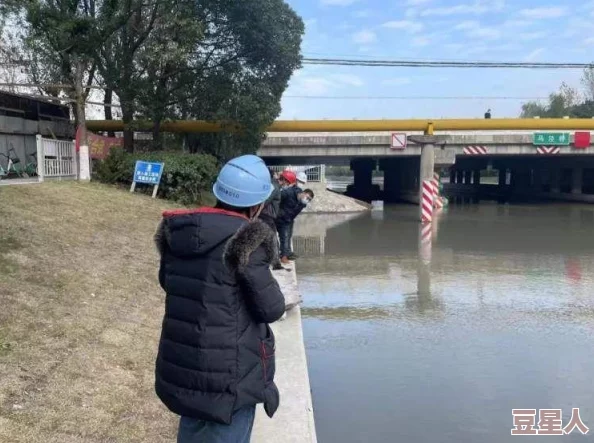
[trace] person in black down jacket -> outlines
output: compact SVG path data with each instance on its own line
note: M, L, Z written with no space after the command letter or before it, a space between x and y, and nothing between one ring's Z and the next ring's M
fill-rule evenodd
M281 263L288 264L293 254L291 246L291 239L293 235L293 223L298 216L314 197L314 192L310 189L303 190L295 185L296 181L296 177L294 173L285 171L282 177L286 177L284 182L288 185L281 192L281 198L280 211L276 219L276 227L280 241L280 247Z
M276 232L276 226L275 222L280 210L281 194L280 186L275 176L274 172L270 170L271 181L274 188L270 196L265 203L259 218L270 227L273 232ZM272 266L274 270L284 269L283 268L280 261L280 257L277 256L273 262Z
M285 300L280 288L270 270L270 264L278 255L277 244L272 230L258 218L264 203L270 195L273 188L267 168L259 157L248 155L231 160L222 169L212 191L218 199L217 207L165 212L156 234L155 239L161 258L159 281L166 293L165 312L156 363L156 393L163 403L173 412L181 416L177 443L249 443L257 403L263 403L267 416L272 417L279 405L279 392L274 382L275 364L275 348L274 335L268 324L280 319L285 311Z

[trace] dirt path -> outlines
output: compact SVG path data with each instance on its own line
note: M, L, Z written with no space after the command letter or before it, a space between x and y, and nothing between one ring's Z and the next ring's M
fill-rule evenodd
M157 282L157 256L152 243L152 234L167 203L102 186L74 183L50 183L41 185L0 187L0 439L3 443L22 442L66 443L73 442L171 442L175 440L176 418L160 404L153 391L153 371L164 298Z

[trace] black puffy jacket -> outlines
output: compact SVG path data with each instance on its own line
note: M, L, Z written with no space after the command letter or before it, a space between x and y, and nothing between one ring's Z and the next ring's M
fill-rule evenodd
M260 217L268 222L273 221L276 219L279 213L281 201L281 191L280 187L276 181L273 181L274 188L272 193L268 200L267 200Z
M229 424L235 411L246 406L263 402L267 413L271 418L279 405L279 392L273 381L275 369L274 355L275 349L274 336L268 324L279 319L285 311L284 297L268 266L278 254L275 238L270 228L260 221L251 222L237 214L213 208L203 208L198 210L165 212L155 238L161 257L159 280L166 293L165 311L156 364L156 393L165 405L176 414L219 423Z
M282 190L281 195L280 210L276 220L276 224L291 224L306 206L299 201L298 196L302 192L302 189L296 186L292 186Z

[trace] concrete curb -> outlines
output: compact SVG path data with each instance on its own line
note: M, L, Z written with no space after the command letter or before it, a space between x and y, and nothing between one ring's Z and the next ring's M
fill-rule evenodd
M298 305L286 313L286 318L272 325L276 340L276 373L275 380L280 392L280 406L274 417L270 419L265 413L262 406L258 405L252 438L252 443L317 443L310 385L303 336L300 306ZM273 272L283 291L288 305L301 300L298 289L295 265L291 264L290 272L283 270Z

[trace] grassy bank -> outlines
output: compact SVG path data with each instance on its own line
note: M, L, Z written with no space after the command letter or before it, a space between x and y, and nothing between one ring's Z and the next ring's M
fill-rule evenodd
M170 442L175 440L175 418L158 401L153 390L153 371L164 298L156 279L158 261L151 239L163 209L171 207L169 203L99 185L70 182L0 187L0 442Z

